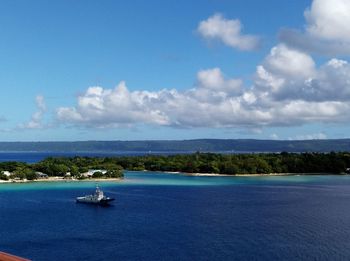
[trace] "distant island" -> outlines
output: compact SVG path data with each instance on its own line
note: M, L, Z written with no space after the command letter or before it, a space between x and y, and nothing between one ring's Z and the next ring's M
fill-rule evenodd
M132 152L155 153L192 153L197 151L202 152L226 152L231 153L264 152L313 152L350 151L350 139L335 139L313 140L265 140L243 139L195 139L193 140L159 140L121 141L87 141L65 142L0 142L0 152L92 152L119 152L128 153Z
M123 178L123 170L140 171L180 172L194 174L204 174L249 175L304 174L346 174L350 172L350 152L312 153L292 153L284 152L280 153L240 154L230 154L204 153L198 152L191 154L165 155L128 156L114 157L62 157L58 158L50 157L37 163L30 164L21 162L0 162L0 179L15 181L45 179L50 177L80 180L93 178L94 179Z

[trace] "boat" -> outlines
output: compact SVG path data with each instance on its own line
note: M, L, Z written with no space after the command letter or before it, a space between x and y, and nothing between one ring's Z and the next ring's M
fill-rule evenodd
M77 197L76 200L77 203L84 203L100 205L108 205L111 201L115 200L114 198L106 197L103 192L99 187L100 186L96 185L96 189L94 194L90 195L83 196L81 197Z

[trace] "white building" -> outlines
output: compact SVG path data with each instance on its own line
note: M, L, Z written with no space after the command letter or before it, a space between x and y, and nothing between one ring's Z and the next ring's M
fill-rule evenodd
M88 170L87 174L90 176L92 176L94 173L99 172L101 172L104 176L107 172L107 170L95 169L92 169Z
M37 177L37 178L42 179L47 179L48 177L48 175L44 173L40 172L35 172L35 173Z
M7 171L1 171L1 174L6 175L4 176L10 177L11 176L11 172Z
M93 173L100 172L104 175L107 173L107 170L95 169L89 169L88 172L82 173L81 175L85 177L91 177L95 174Z

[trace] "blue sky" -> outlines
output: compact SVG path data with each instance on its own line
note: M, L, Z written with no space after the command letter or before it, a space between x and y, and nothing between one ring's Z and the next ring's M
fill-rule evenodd
M346 113L350 103L350 81L347 77L350 40L347 23L350 19L350 4L345 0L335 0L330 8L326 0L270 1L247 0L169 1L11 1L0 2L0 86L2 93L0 107L0 141L98 140L177 139L208 138L306 139L321 138L349 138L349 118Z

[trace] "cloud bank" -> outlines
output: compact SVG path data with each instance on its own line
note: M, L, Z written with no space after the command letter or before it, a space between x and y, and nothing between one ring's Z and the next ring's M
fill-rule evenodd
M317 68L312 58L305 53L280 44L272 48L262 63L258 66L255 74L254 83L251 87L243 87L243 80L226 78L218 67L197 72L196 87L185 91L163 89L159 91L130 91L122 81L115 89L105 89L101 87L91 87L79 97L75 107L62 107L57 109L57 117L61 122L102 128L111 126L132 125L140 123L184 128L193 127L243 127L256 128L268 126L293 126L316 122L328 123L335 122L347 122L350 118L348 112L350 108L350 66L348 62L336 59L332 59Z

